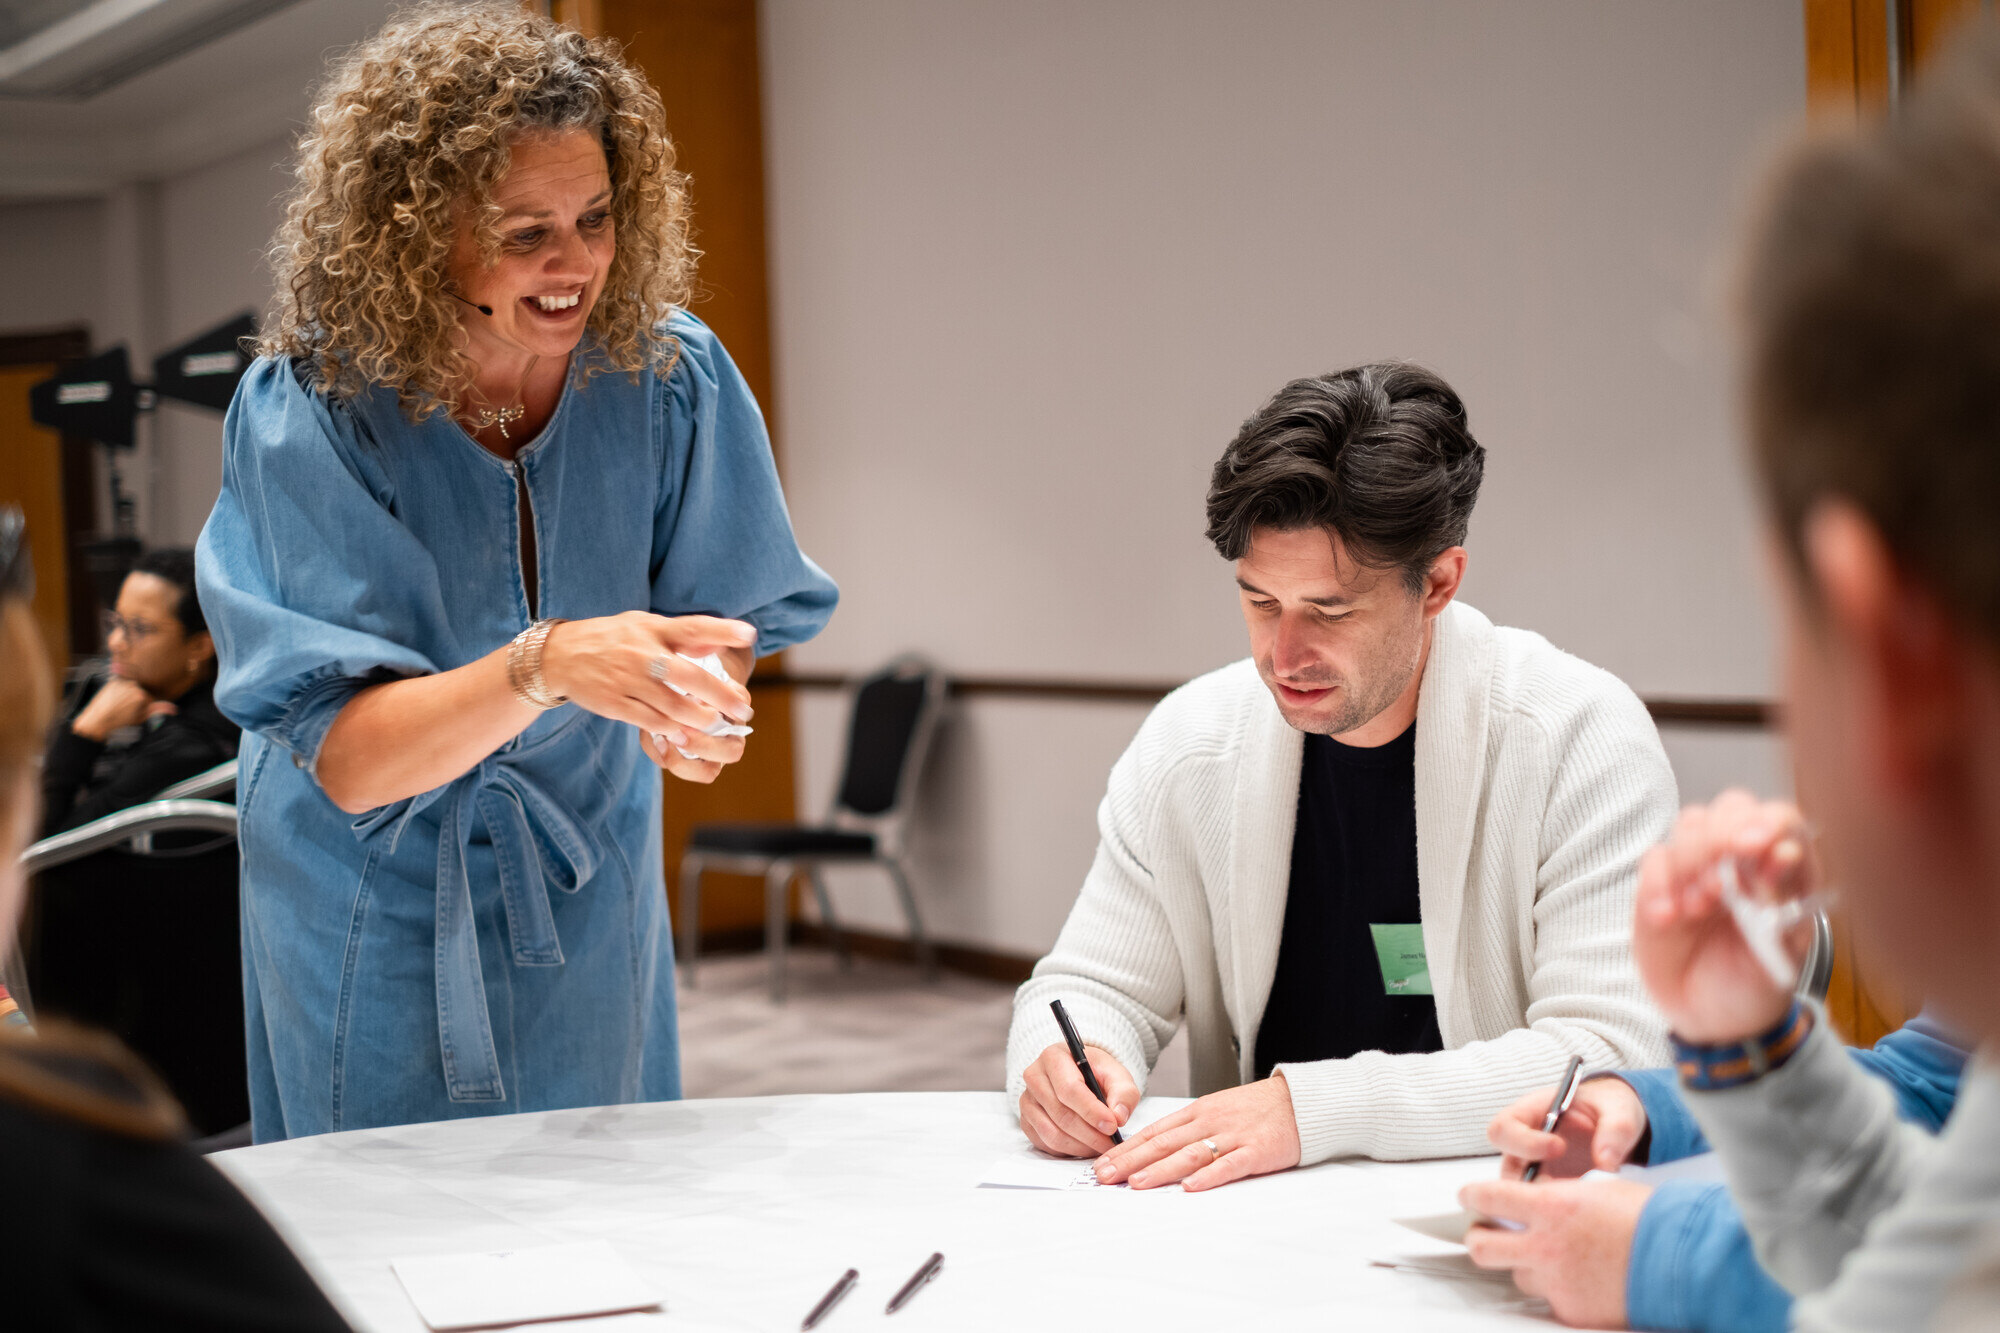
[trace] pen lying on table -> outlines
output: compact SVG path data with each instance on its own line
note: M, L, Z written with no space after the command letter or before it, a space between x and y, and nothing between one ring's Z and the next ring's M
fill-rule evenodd
M890 1300L885 1311L886 1315L895 1313L910 1301L919 1290L941 1270L944 1258L941 1252L934 1252L917 1271Z
M802 1333L815 1327L845 1296L852 1288L859 1276L857 1269L849 1268L813 1308L806 1317L801 1326Z

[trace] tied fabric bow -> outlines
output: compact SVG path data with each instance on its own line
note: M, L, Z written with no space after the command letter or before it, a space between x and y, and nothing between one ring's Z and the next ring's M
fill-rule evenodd
M475 769L440 790L371 813L355 824L356 834L366 837L392 822L391 849L418 810L434 803L439 806L435 924L435 989L445 1081L452 1101L501 1101L506 1099L480 963L467 858L476 813L491 839L508 927L511 962L517 966L560 966L564 960L548 896L551 888L573 895L598 867L598 851L575 813L517 764L523 750L491 754Z

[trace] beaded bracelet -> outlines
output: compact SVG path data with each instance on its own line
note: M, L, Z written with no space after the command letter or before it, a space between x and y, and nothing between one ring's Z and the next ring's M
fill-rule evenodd
M1803 1044L1813 1025L1813 1012L1794 1000L1782 1020L1768 1031L1746 1041L1725 1045L1694 1045L1672 1037L1676 1067L1684 1087L1712 1092L1748 1083L1782 1066Z
M549 690L543 674L543 654L548 636L556 626L567 622L559 617L537 621L517 635L510 643L507 658L507 671L510 687L517 698L539 709L551 709L568 702L566 696L555 695Z

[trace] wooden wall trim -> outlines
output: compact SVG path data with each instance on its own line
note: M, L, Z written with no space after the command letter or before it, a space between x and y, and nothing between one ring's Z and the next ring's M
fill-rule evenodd
M99 650L98 600L90 579L82 572L75 548L96 529L97 471L92 442L80 435L66 433L59 436L63 534L60 545L63 569L42 576L62 583L66 591L67 661L74 662ZM0 367L48 364L59 368L90 355L90 334L83 326L21 333L0 334Z
M0 365L17 365L47 362L60 364L89 356L89 334L82 327L49 331L0 335Z
M947 693L952 697L1007 697L1081 702L1153 704L1183 682L1129 681L982 676L947 677ZM1768 731L1778 725L1778 707L1768 700L1688 697L1655 697L1642 700L1657 724ZM754 676L749 684L753 690L843 690L850 684L850 678L836 673L775 672Z

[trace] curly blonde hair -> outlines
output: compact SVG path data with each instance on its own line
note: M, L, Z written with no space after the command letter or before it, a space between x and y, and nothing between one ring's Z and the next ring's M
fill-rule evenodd
M419 420L447 406L471 383L473 365L454 339L460 318L447 269L460 218L469 210L476 242L488 263L499 253L498 209L490 194L510 164L509 144L522 134L581 130L598 134L609 164L616 249L605 286L586 323L598 354L585 359L585 374L671 364L678 347L657 329L672 308L688 303L698 251L690 244L688 196L656 92L608 39L591 39L513 3L423 4L338 58L320 89L298 152L295 184L271 255L279 284L277 325L259 345L265 354L303 358L321 392L349 396L371 386L394 387L405 411Z

